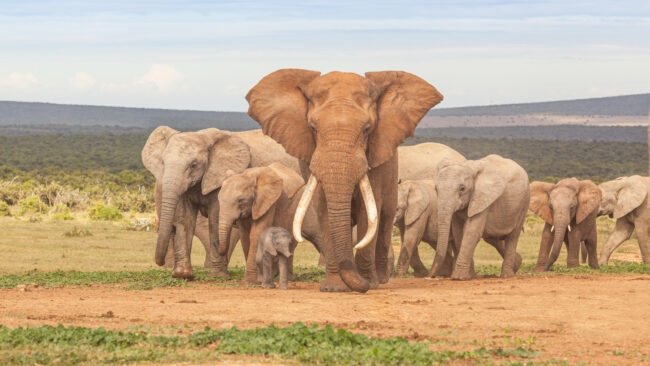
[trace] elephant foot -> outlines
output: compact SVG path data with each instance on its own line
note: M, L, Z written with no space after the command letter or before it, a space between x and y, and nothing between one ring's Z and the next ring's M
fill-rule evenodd
M293 282L295 282L297 279L296 275L293 273L288 273L287 276L288 281Z
M340 277L338 273L334 273L332 274L326 273L325 280L321 283L320 288L320 292L350 292L351 290L343 281Z
M385 284L389 282L390 277L390 273L378 273L377 278L378 284ZM372 285L372 281L370 281L371 283L371 287Z
M424 271L414 271L414 277L419 278L423 278L428 277L429 273L430 272L426 270Z
M513 269L515 274L519 269L523 261L521 255L518 253L516 253L515 258L514 268Z
M247 272L244 277L243 280L244 283L249 284L259 285L262 282L258 279L258 275L255 273L249 273Z
M264 283L263 282L262 287L268 289L272 289L276 287L274 284L275 283L270 282L272 283Z
M193 272L192 269L188 269L180 268L176 267L172 272L172 277L175 278L187 279L190 280L194 278Z
M595 264L591 265L593 264L589 264L589 266L593 269L599 270L600 268L598 264L596 262Z
M281 283L279 287L282 290L288 290L288 284Z
M456 280L465 281L473 279L474 277L470 271L454 271L451 276L451 280Z
M213 269L209 272L211 276L226 280L232 279L228 271L227 270L219 269Z
M394 277L400 277L406 275L406 271L407 272L405 269L401 268L398 267L392 274L391 276Z
M545 270L545 266L541 265L536 265L538 266L534 267L533 272L544 272Z
M500 277L505 278L507 278L514 277L516 272L512 270L502 270Z

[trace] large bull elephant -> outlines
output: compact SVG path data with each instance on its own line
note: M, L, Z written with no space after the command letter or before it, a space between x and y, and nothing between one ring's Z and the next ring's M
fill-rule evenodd
M445 259L450 234L453 235L457 256L451 279L466 280L474 278L473 256L476 246L481 238L495 247L503 258L501 277L514 276L521 264L521 257L516 251L518 239L522 230L529 203L530 190L526 171L514 161L492 154L478 160L469 160L440 167L435 178L436 191L438 195L438 237L436 254L431 274L439 276Z
M227 266L227 257L218 254L218 219L219 207L217 197L218 191L229 170L240 172L251 166L264 166L276 161L299 171L298 161L287 154L281 146L271 139L263 135L259 130L234 133L213 128L189 132L180 132L167 126L160 126L151 133L142 151L142 160L145 167L155 176L159 190L156 195L159 212L158 234L154 261L159 265L164 265L170 239L174 246L174 268L171 276L181 278L193 278L190 254L198 211L208 218L210 244L206 248L212 275L228 277Z
M316 71L297 69L282 69L265 76L248 92L249 115L260 124L264 132L283 145L288 153L298 158L310 174L301 207L308 205L312 200L322 220L323 230L326 234L326 275L320 291L366 291L388 281L390 276L388 258L393 219L395 212L398 176L397 148L407 137L411 136L420 120L431 108L442 100L442 95L431 85L417 76L402 71L368 72L364 77L353 73L333 72L322 75ZM353 253L352 223L356 223L360 239L355 257ZM300 215L295 215L294 235L300 237Z

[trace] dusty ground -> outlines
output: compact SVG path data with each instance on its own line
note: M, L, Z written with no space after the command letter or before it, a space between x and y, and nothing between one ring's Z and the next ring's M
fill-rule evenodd
M115 329L127 329L138 325L159 327L174 326L188 333L201 330L206 326L216 329L235 325L239 328L263 327L273 323L279 327L294 322L329 324L374 336L402 336L413 340L431 339L439 349L473 350L481 346L495 348L500 346L509 349L528 345L541 354L534 361L565 360L570 364L650 364L650 275L580 275L518 276L512 279L482 278L466 282L436 279L399 278L365 294L347 293L320 293L317 284L291 283L288 291L268 290L252 287L218 287L209 283L195 283L186 288L160 288L144 291L125 290L120 286L95 286L88 288L66 288L50 289L31 286L0 290L0 323L12 327L31 325L58 324Z

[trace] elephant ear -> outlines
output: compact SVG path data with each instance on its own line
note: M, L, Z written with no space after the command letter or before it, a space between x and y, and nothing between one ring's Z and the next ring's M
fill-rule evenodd
M279 163L271 163L268 167L272 169L279 175L283 182L283 189L284 193L289 197L287 198L292 198L300 188L304 186L305 183L301 175L292 169L285 166Z
M529 209L534 213L542 218L547 224L552 225L553 221L549 200L549 193L555 185L547 182L535 181L530 184L530 198Z
M413 136L416 126L431 108L443 100L442 94L433 86L424 80L412 74L402 71L382 71L378 72L366 72L364 76L373 83L378 91L377 106L378 121L377 126L369 138L368 162L371 168L381 165L392 157L397 147L408 137Z
M146 169L148 169L154 176L158 180L162 179L163 167L162 154L166 147L170 137L179 132L179 131L167 126L159 126L149 136L142 150L141 155L142 162Z
M215 128L198 131L205 134L211 145L208 154L208 164L201 183L202 194L205 195L221 187L222 183L228 176L227 171L240 173L250 166L251 158L251 154L248 145L239 137L227 131L222 131Z
M407 182L401 184L409 184L409 186L406 211L404 215L405 225L408 226L412 224L422 215L429 205L431 201L431 198L428 192L420 186L416 184L411 184Z
M275 204L283 192L283 182L281 177L272 169L268 167L262 167L257 177L255 193L255 199L252 206L252 219L257 220L268 212L271 207Z
M621 179L621 184L616 196L617 198L617 202L613 214L614 219L618 219L626 215L641 205L645 201L647 194L647 188L643 181L643 177L636 175Z
M308 101L302 91L310 82L320 75L320 72L300 69L280 69L264 77L245 95L249 105L248 115L259 123L264 133L280 143L289 154L303 161L310 161L315 147L315 141L307 122Z
M501 172L492 164L485 161L478 160L476 161L467 161L467 165L475 171L474 188L468 207L468 217L472 217L484 211L495 201L502 195L506 187L506 183Z
M576 216L576 223L580 223L588 216L595 211L598 210L602 195L600 188L590 180L583 180L579 182L578 205Z

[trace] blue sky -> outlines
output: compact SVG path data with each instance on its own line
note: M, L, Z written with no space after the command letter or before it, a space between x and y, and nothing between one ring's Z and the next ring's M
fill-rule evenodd
M336 70L360 73L381 70L404 70L416 74L436 86L446 96L440 107L485 105L586 98L650 92L650 1L586 1L578 0L500 1L454 0L410 1L271 1L255 0L233 1L65 1L23 0L0 3L0 100L199 110L246 111L245 94L261 77L280 68L303 68L327 72Z

